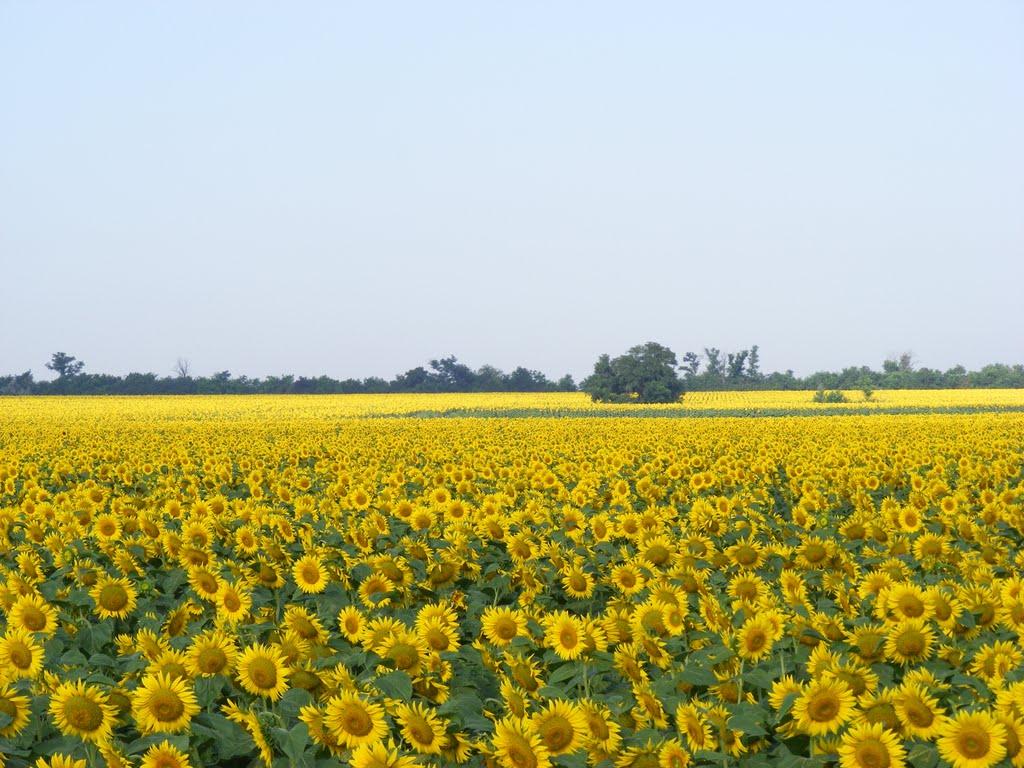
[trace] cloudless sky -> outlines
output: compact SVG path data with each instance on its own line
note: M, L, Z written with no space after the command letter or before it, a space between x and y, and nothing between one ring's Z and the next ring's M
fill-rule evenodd
M39 378L52 351L77 354L92 372L170 371L180 355L199 373L390 375L452 353L465 362L585 375L598 355L654 339L677 351L761 345L763 369L813 370L870 364L906 350L930 367L1024 361L1024 4L1017 2L430 2L0 2L0 374L32 369Z

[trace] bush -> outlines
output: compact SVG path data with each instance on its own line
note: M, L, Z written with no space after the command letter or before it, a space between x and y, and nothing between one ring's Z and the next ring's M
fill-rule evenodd
M844 393L839 390L826 390L819 388L813 397L813 402L818 403L844 403L848 401Z

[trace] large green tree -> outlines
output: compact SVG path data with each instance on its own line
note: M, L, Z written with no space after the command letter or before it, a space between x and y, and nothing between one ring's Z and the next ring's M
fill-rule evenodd
M606 354L601 355L595 364L593 374L581 383L581 389L590 394L593 400L603 402L661 403L678 401L683 392L683 384L676 372L678 365L676 355L671 349L654 342L648 342L631 348L626 354L613 358Z

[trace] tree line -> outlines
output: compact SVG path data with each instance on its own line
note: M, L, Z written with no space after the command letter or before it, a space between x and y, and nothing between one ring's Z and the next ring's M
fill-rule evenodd
M188 361L179 358L173 375L161 377L153 373L130 373L124 376L86 373L84 362L63 352L53 353L46 367L57 375L50 381L36 380L30 370L18 375L0 376L0 395L140 395L163 394L346 394L479 392L540 392L577 391L576 383L569 374L554 382L543 373L520 366L508 373L486 364L475 371L452 356L431 360L427 367L419 366L387 380L380 377L337 379L324 375L316 377L285 375L257 378L234 376L227 369L208 376L192 376Z
M36 380L31 371L10 375L0 375L0 395L275 394L438 393L449 392L551 392L584 390L599 399L624 401L659 402L676 400L683 391L756 390L815 390L989 388L1024 388L1024 365L991 364L972 372L959 365L944 371L916 365L910 353L883 361L880 371L866 366L844 368L838 372L822 371L800 378L791 371L763 373L761 369L758 346L725 353L714 347L684 354L680 363L673 350L651 341L615 358L603 354L595 364L594 373L578 386L570 374L553 381L541 372L520 366L508 373L487 364L475 370L452 356L430 360L427 366L417 366L388 380L380 377L337 379L325 375L316 377L286 375L261 377L233 376L227 369L208 376L192 376L188 362L180 358L172 375L162 376L152 373L132 373L122 376L86 372L84 362L64 352L53 353L46 367L57 375L53 380Z
M838 400L841 390L861 389L866 396L878 389L1011 388L1024 388L1024 365L991 364L977 371L968 371L961 365L944 371L916 366L910 352L884 361L881 370L874 370L866 366L848 367L838 372L821 371L802 378L794 375L793 371L765 373L761 371L758 345L724 354L717 348L705 348L702 353L686 352L680 364L673 350L654 342L633 347L625 354L612 358L606 354L599 357L592 374L581 382L580 387L595 400L605 402L674 402L686 391L757 390L817 390L826 399L828 390Z

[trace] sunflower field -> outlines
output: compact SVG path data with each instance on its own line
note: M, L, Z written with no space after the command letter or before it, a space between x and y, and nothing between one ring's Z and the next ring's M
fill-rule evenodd
M628 418L590 413L582 400L560 418L422 417L456 408L424 396L372 397L196 397L0 399L0 765L4 768L187 767L409 768L435 766L526 768L682 768L686 766L897 768L1024 766L1024 417L1011 397L969 413L748 417ZM491 396L472 408L522 410L525 396Z

